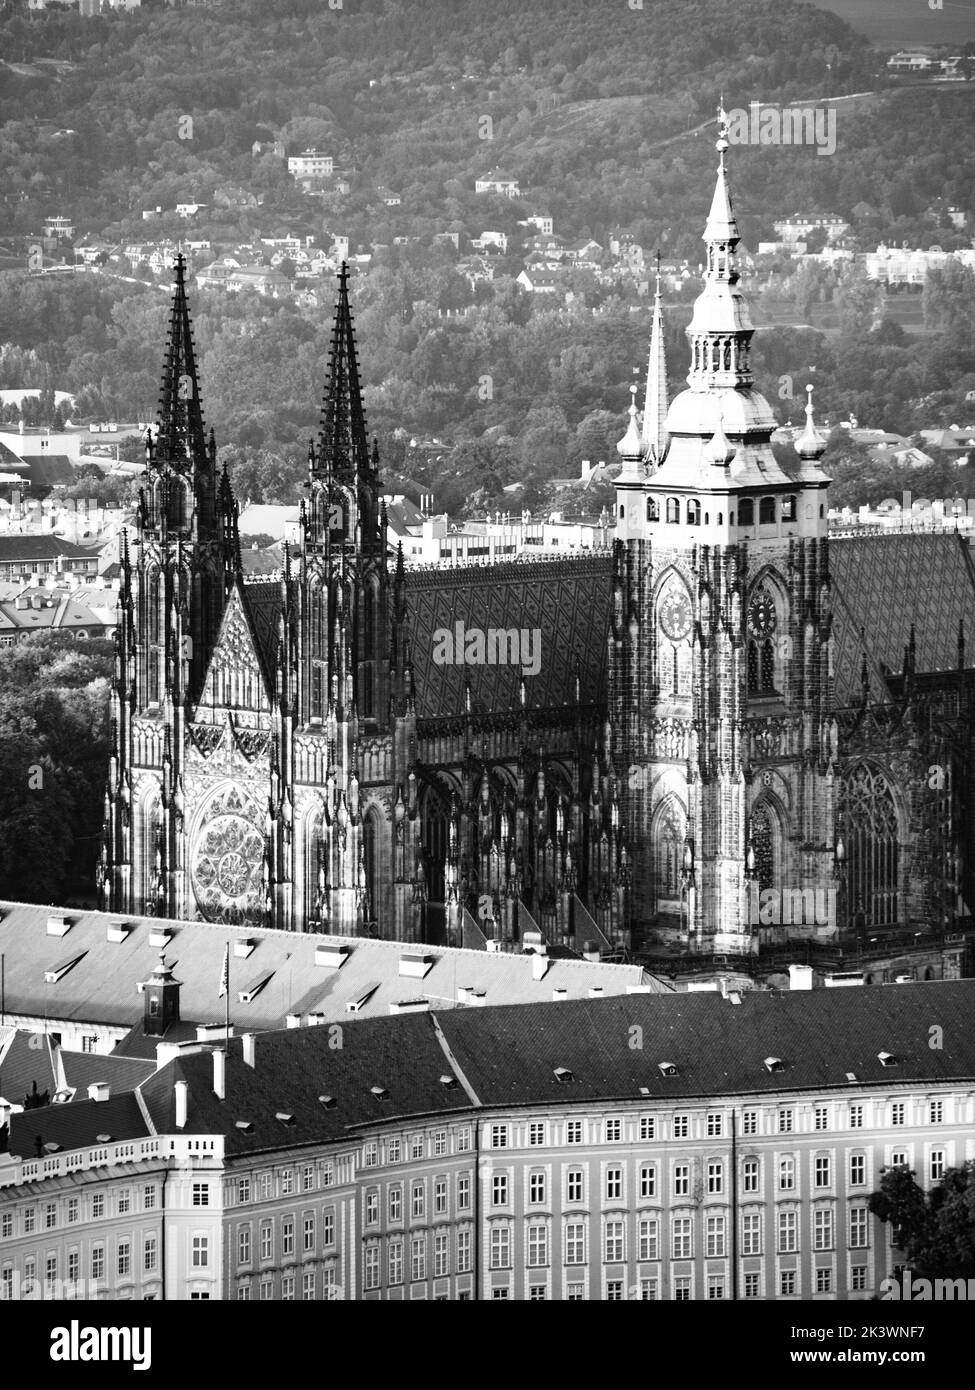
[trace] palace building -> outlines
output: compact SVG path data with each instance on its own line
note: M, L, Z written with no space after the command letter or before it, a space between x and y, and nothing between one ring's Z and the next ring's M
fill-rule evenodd
M770 444L776 422L750 371L752 328L736 261L740 235L730 189L723 126L715 191L704 231L706 272L690 325L687 388L669 402L658 288L642 421L633 401L621 453L611 554L413 569L388 561L378 450L367 434L347 273L341 272L319 435L309 452L298 533L279 582L244 580L231 480L217 474L215 440L205 430L182 262L178 260L157 438L150 441L136 527L124 538L100 904L106 911L459 945L473 925L502 944L540 938L555 944L668 942L691 953L750 955L790 939L833 944L910 933L947 936L964 929L972 896L972 723L975 675L966 644L975 622L975 571L965 542L952 533L830 539L824 449L811 406L793 458L783 461ZM753 912L754 903L831 904L827 912Z

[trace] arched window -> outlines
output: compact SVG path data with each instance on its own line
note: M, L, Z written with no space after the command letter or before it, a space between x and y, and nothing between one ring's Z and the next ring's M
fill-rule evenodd
M654 817L652 838L655 889L657 898L674 899L679 898L681 885L680 876L685 835L683 814L673 799L667 799L658 809Z
M776 503L774 497L763 497L760 502L759 515L759 520L760 524L774 524L776 519Z
M754 808L749 821L749 845L754 857L754 867L753 874L760 892L776 886L776 821L771 808L767 802L759 802Z
M649 497L647 501L647 521L659 521L659 505L656 497Z
M707 526L709 523L709 513L706 512L704 515L704 524Z
M720 527L723 523L723 514L720 512L718 512L717 517L717 523Z
M695 499L690 499L687 504L687 525L700 525L701 509L701 505L699 501Z
M619 507L619 518L623 519L625 515L625 507L621 504Z
M851 922L859 917L866 926L894 925L898 920L898 889L899 857L897 813L892 787L883 773L865 764L859 764L847 775L841 786L839 802L840 831L846 847L846 890L848 914Z
M794 522L796 519L796 497L793 495L789 495L782 500L781 520L784 522Z
M668 498L666 504L666 521L669 523L679 523L680 517L680 506L679 499L675 498Z
M824 519L825 511L824 506L822 503L819 508L819 515L820 519Z
M749 527L753 525L754 521L754 504L752 500L747 498L741 500L739 504L739 525L742 527Z

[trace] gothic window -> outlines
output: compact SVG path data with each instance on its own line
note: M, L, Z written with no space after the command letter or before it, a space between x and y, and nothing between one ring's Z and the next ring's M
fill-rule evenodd
M666 521L669 523L679 523L680 517L680 506L679 499L671 497L667 499L666 506Z
M687 504L687 525L699 525L701 514L701 503L695 499L690 499Z
M749 527L753 525L754 521L754 504L752 500L747 498L741 500L739 504L739 524L743 527Z
M841 831L846 847L847 882L846 891L849 919L853 922L861 913L863 923L868 926L894 925L898 920L898 887L899 857L897 813L891 784L882 773L861 763L845 778L841 788L839 811Z
M764 497L760 500L759 517L760 524L774 524L776 519L776 502L774 497Z
M783 499L782 504L781 520L784 522L794 522L796 519L796 498L793 494Z
M680 896L680 875L685 835L683 817L675 802L670 799L663 803L656 813L652 838L655 886L657 898L675 899Z
M196 835L191 853L191 876L195 895L202 917L209 921L258 924L263 916L262 890L265 848L264 836L258 827L256 808L233 786L211 799Z
M366 901L363 908L366 921L377 921L382 904L379 898L377 816L373 813L366 815L362 823L363 860L365 876Z
M647 501L647 521L659 521L659 505L656 497L650 497Z
M749 844L754 857L754 875L760 892L775 887L775 831L776 825L773 812L767 803L761 801L753 810L749 823Z

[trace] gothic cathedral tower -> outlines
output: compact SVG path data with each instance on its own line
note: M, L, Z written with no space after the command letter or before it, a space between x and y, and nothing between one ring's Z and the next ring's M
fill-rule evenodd
M633 843L634 921L663 939L680 939L689 950L751 953L775 937L774 888L785 902L833 903L833 789L837 737L831 715L831 631L825 474L816 466L826 444L813 428L811 405L795 468L777 462L770 441L776 423L766 400L754 389L749 357L753 330L739 284L736 254L740 239L726 172L727 131L722 112L716 188L703 238L707 248L705 282L687 331L692 355L687 387L666 410L666 380L658 283L643 428L631 403L629 430L618 446L624 465L618 480L614 621L610 637L610 708L615 764L625 790L625 818ZM836 920L818 921L814 906L799 927L819 936L836 932ZM759 902L773 906L759 918Z

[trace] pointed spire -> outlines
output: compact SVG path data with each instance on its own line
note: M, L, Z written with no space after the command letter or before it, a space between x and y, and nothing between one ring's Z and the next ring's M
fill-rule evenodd
M616 448L624 462L623 474L642 476L642 465L643 449L639 426L637 421L636 394L636 385L630 385L631 401L628 411L629 421L625 435L618 441Z
M663 462L669 441L666 426L668 406L666 363L660 288L660 254L658 250L656 281L642 431L643 455L651 467L657 467Z
M728 466L736 456L737 450L735 446L731 444L723 430L723 415L719 420L716 431L704 449L704 460L716 466Z
M812 400L814 387L810 384L806 386L807 394L807 403L805 408L806 424L802 434L795 440L794 449L801 459L813 461L818 460L824 452L827 446L827 441L816 429L813 416L813 407Z
M159 408L159 430L152 449L154 464L170 463L179 468L196 456L201 465L206 458L206 437L201 405L190 317L185 285L185 262L182 255L178 255L174 263L175 281Z
M719 153L719 162L716 185L703 238L707 243L720 243L731 244L732 248L740 241L740 234L732 203L725 164L725 154L729 147L728 134L728 116L721 103L718 108L718 137L715 147Z
M353 323L348 291L349 265L343 261L339 275L339 292L335 314L316 459L316 471L351 482L370 469L370 457L363 406Z

